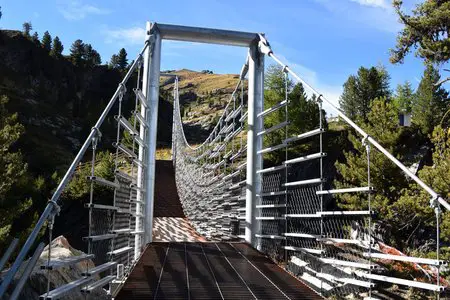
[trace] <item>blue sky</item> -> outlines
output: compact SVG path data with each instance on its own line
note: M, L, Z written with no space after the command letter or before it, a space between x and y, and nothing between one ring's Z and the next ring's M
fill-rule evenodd
M325 96L336 103L342 90L342 85L350 74L355 74L359 66L371 67L383 63L392 77L391 87L408 80L416 87L424 67L420 60L411 54L402 65L389 64L389 49L395 46L396 34L401 28L388 0L296 0L276 1L272 0L244 1L191 0L187 1L163 0L159 1L125 0L94 1L82 0L44 0L40 1L0 0L3 13L0 25L4 29L21 29L23 21L31 21L34 29L41 36L46 29L52 36L59 35L64 45L66 54L75 39L81 39L98 50L105 62L122 47L126 47L130 59L134 58L143 44L145 24L147 20L162 23L209 27L265 33L275 53ZM210 69L217 73L238 73L245 59L247 50L243 48L174 42L163 42L162 69L175 69L186 68L195 70ZM405 6L410 9L419 0L405 0ZM269 57L265 65L273 63Z

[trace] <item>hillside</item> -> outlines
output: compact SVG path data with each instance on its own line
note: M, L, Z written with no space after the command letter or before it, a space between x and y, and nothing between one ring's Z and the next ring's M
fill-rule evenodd
M0 227L12 225L5 238L11 238L27 231L43 208L56 185L52 175L56 171L59 178L63 175L97 119L115 91L124 74L120 70L104 65L98 65L91 67L78 67L73 65L67 57L57 59L51 56L41 47L27 38L20 31L0 30L0 96L6 95L9 99L7 106L9 113L17 113L19 121L24 127L24 133L13 146L12 151L18 150L23 154L25 163L28 165L26 181L11 189L8 198L11 204L31 198L33 206L9 220L1 217ZM237 75L226 75L208 74L186 70L175 71L181 79L180 86L181 99L186 113L186 132L191 143L201 142L208 134L212 124L223 109L237 81ZM173 103L171 97L173 82L162 82L159 110L158 129L158 146L163 147L170 147L171 139ZM101 129L102 137L99 147L102 150L111 150L116 128L116 123L113 118L117 108L113 108ZM83 207L83 198L73 203L64 203L61 220L71 219L76 223ZM134 106L134 96L132 92L126 94L122 105L125 115L129 117ZM127 87L129 92L136 86L136 74L132 74ZM60 225L61 234L66 232L77 223ZM37 187L37 178L45 179L45 184ZM5 245L6 241L0 239L0 251ZM8 209L2 201L0 209ZM83 160L89 161L89 152Z
M7 95L10 100L8 104L9 112L18 112L20 121L25 127L25 133L17 145L25 156L31 171L41 174L45 173L50 174L56 169L61 171L65 169L114 92L123 75L116 69L111 69L104 65L87 68L76 67L66 59L56 59L48 55L43 49L32 42L17 31L0 30L0 95ZM199 141L208 133L211 123L222 110L237 81L237 75L206 74L187 70L174 71L180 78L180 94L183 106L186 112L185 119L188 136L197 136ZM158 135L158 141L163 144L169 144L171 140L172 104L165 100L174 85L169 83L162 86L161 93L160 116ZM134 101L125 101L133 99L124 99L125 111L131 111ZM106 136L115 129L107 124L103 130ZM129 85L134 86L136 80L133 76ZM110 140L103 140L103 145L111 145Z
M169 73L177 75L180 81L179 84L180 100L183 112L183 121L185 125L187 138L190 143L201 143L208 135L213 126L216 124L218 119L221 115L225 106L228 102L233 91L239 79L239 75L235 74L211 74L184 69L177 71L168 71ZM171 97L171 93L173 88L173 79L162 78L161 83L162 87L161 92L165 97Z

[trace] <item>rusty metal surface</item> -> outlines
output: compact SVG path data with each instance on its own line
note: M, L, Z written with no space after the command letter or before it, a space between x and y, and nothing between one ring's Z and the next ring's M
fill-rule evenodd
M149 245L117 296L116 300L135 299L240 299L324 299L308 287L287 273L257 251L243 243L172 243L153 243Z

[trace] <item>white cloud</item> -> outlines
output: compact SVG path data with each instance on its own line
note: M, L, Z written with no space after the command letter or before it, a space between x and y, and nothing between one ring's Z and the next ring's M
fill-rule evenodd
M65 2L61 3L58 10L62 14L64 18L70 21L83 19L89 15L103 15L111 13L109 10L104 9L88 4L83 4L79 1L73 1Z
M278 58L283 62L288 65L288 67L309 85L319 94L322 94L324 98L332 103L334 106L339 107L339 98L342 92L342 86L332 85L326 83L321 80L316 71L313 70L301 64L291 61L290 61L283 56L278 54ZM324 100L323 107L329 116L336 116L337 114L335 110ZM309 98L315 93L304 84L305 91ZM295 81L298 81L294 78L291 78Z
M144 45L145 37L146 33L144 27L139 27L134 27L127 28L111 29L107 29L103 31L105 38L105 42L110 43L118 43L121 45L135 45L139 44Z
M361 5L366 6L375 7L385 9L389 9L390 7L386 0L350 0L350 1L358 3Z
M313 0L320 4L329 11L347 22L355 23L355 27L360 27L361 25L392 33L397 33L402 27L398 20L396 13L390 5L384 0ZM351 5L356 2L361 5ZM356 31L359 28L355 28Z

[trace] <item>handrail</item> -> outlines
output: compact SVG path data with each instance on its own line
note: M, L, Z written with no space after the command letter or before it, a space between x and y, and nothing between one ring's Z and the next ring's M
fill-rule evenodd
M128 80L138 65L138 64L142 62L142 56L149 45L149 39L139 54L137 59L133 63L112 97L89 134L81 148L56 189L40 217L33 230L28 237L26 241L0 286L0 298L3 296L16 273L36 239L46 220L57 211L57 203L63 191L69 182L82 158L84 154L97 134L100 127L119 96L123 91Z
M362 135L364 139L371 143L374 146L396 165L408 176L424 189L428 193L432 196L432 201L437 201L448 210L450 210L450 204L437 193L429 186L413 173L403 164L390 153L374 139L361 128L357 125L349 118L338 108L330 101L317 91L303 79L295 73L286 65L279 59L275 56L269 45L266 40L260 40L260 48L262 52L272 58L287 72L288 72L299 81L306 87L320 98L330 105L333 110L345 121L361 135Z
M235 88L230 97L230 99L225 107L223 112L217 123L212 131L208 137L202 144L195 147L191 146L187 141L186 137L185 136L183 127L181 126L182 131L184 140L189 149L194 151L200 149L212 138L213 134L219 125L222 119L223 118L224 118L228 108L232 102L235 95L242 81L245 77L248 71L248 57L247 55L246 61L242 67L239 77L239 80L235 87ZM177 83L175 102L176 100L178 106L179 118L182 125L181 111L179 105L178 81L178 77L176 77L176 85Z

